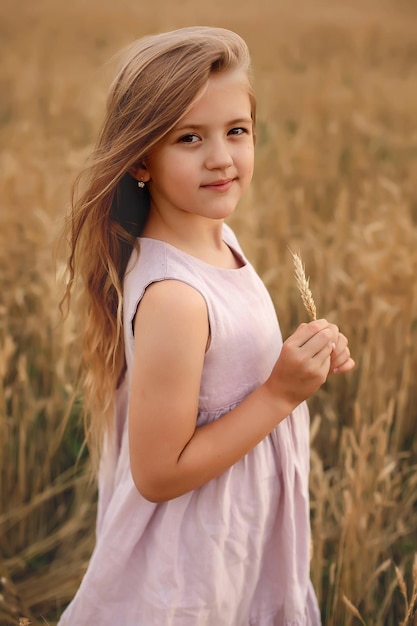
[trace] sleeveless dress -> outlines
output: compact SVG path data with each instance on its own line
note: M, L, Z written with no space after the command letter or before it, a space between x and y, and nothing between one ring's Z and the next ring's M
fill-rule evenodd
M128 390L134 350L133 319L146 288L155 281L174 279L188 284L200 292L207 306L210 331L210 345L206 353L201 384L197 425L202 425L218 418L232 409L268 378L282 346L282 339L273 304L263 283L243 254L231 229L224 225L223 240L242 261L240 269L223 269L212 266L159 240L140 238L129 262L124 285L124 325L127 373L116 399L116 436L104 448L100 472L96 546L79 590L61 618L59 626L261 626L320 626L320 615L309 575L309 511L308 488L309 456L309 414L304 402L246 456L217 478L191 492L166 502L154 504L144 499L136 489L130 472L127 425Z

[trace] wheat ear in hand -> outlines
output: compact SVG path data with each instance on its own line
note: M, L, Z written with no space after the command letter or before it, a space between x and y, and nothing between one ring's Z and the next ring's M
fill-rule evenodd
M317 319L316 306L309 285L309 278L306 277L303 263L299 255L290 250L293 260L295 272L294 273L301 297L303 303L311 319L315 320Z

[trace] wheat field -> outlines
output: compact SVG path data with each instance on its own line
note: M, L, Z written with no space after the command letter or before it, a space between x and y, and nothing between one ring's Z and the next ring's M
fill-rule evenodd
M78 371L77 319L72 315L63 323L58 308L65 251L57 242L68 201L71 182L87 154L102 116L106 92L114 67L111 57L122 47L143 34L199 23L233 28L247 40L252 53L258 102L257 161L253 185L231 221L246 252L265 280L275 303L284 337L307 318L294 279L290 249L301 253L319 314L336 322L349 338L357 369L343 378L333 377L311 400L311 517L313 536L311 576L320 601L324 626L413 626L417 625L417 440L414 436L417 413L417 4L412 0L324 0L314 3L303 0L239 0L202 2L157 0L150 5L132 0L71 1L47 0L0 0L0 275L0 624L54 624L79 584L94 543L95 487L88 479L89 462L79 421L82 401L75 387Z

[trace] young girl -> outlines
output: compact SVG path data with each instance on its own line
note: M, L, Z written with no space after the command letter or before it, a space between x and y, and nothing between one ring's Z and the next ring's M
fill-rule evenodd
M89 169L87 182L74 201L70 224L71 245L69 294L75 277L82 277L86 314L84 340L85 396L91 419L87 431L93 451L101 451L96 547L79 590L60 620L62 626L319 626L320 616L309 576L309 418L305 400L322 385L331 371L348 372L353 366L345 337L325 319L301 325L283 345L271 298L224 220L230 216L252 179L254 152L255 102L250 81L250 63L247 47L238 35L223 29L197 27L145 38L135 43L110 92L106 117Z

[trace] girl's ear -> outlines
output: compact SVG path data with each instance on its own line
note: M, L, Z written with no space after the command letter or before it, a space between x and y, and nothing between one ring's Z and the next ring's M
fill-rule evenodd
M149 181L151 177L149 171L146 166L144 162L140 162L137 166L135 166L129 170L130 175L134 177L137 180L143 182L149 182Z

